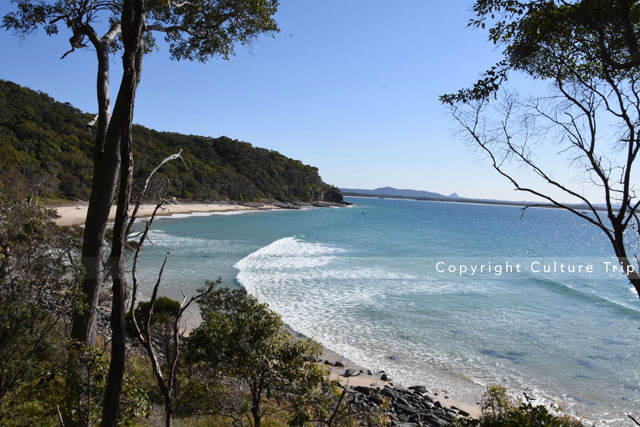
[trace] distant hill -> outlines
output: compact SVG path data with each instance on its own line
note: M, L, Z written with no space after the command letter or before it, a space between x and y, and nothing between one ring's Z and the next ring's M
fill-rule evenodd
M367 195L377 197L391 197L414 198L422 198L445 199L451 197L459 197L455 192L450 196L445 196L441 194L432 192L418 190L404 189L398 189L391 187L381 187L372 190L343 188L340 189L345 195L349 194L354 195Z
M400 189L396 189L392 187L381 187L373 190L359 189L339 188L345 196L357 196L378 197L382 198L386 197L393 198L408 199L428 201L435 201L455 203L478 204L500 205L504 206L533 207L558 208L556 206L543 202L515 201L509 201L494 199L480 199L460 197L457 193L451 193L448 197L438 193L416 190ZM569 204L566 205L579 210L590 210L585 204ZM602 211L606 211L606 205L602 204L593 204L595 210ZM619 209L620 205L614 205L614 209Z
M180 162L165 164L155 179L157 185L169 185L169 194L183 199L256 201L266 199L285 201L321 201L342 202L342 195L338 189L323 182L316 168L286 157L276 151L254 147L250 144L225 137L214 138L156 131L134 124L133 134L134 148L134 178L138 185L162 159L182 149L186 167ZM75 200L88 198L92 173L92 154L94 138L86 125L94 116L79 110L68 103L57 102L46 94L28 89L11 82L0 80L0 187L26 194L36 192L43 196Z

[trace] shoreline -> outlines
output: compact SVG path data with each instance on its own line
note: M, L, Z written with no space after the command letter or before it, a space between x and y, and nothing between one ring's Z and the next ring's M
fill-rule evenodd
M297 209L305 205L300 205L291 203L273 202L234 202L230 201L200 202L190 202L181 201L168 203L158 210L156 217L171 217L175 215L213 214L221 214L233 212L249 211L266 211L284 209ZM83 225L85 221L88 207L88 202L76 202L76 203L48 206L55 210L60 217L53 221L60 226L64 226ZM151 216L157 204L145 203L140 205L137 215L137 219L147 218ZM114 205L111 209L109 216L109 221L115 220L116 206Z
M322 349L321 358L317 362L327 367L329 378L349 388L351 393L359 393L364 388L378 391L395 401L390 395L413 393L420 396L453 415L469 415L474 418L480 416L480 408L476 402L462 401L448 396L446 391L437 389L437 383L426 386L422 384L402 384L392 379L382 381L383 371L375 372L366 368L331 350L320 344ZM323 207L338 206L338 203L320 202L296 203L271 201L267 202L239 202L227 201L205 202L188 202L181 201L165 204L155 216L169 218L175 215L194 216L198 214L227 214L279 210L299 209L307 207ZM59 226L84 225L88 206L86 201L50 206L60 217L54 221ZM141 204L136 219L151 217L156 204ZM188 316L185 326L187 331L198 326L199 316ZM290 326L285 326L293 337L304 339L308 337L297 332ZM114 220L116 208L113 205L109 217L110 222ZM355 375L346 375L347 370L355 371ZM423 391L418 394L413 387L417 387Z
M337 380L343 387L348 387L353 391L363 390L361 388L375 389L382 391L386 389L390 389L398 393L416 393L416 389L424 387L423 396L430 401L443 408L453 408L454 412L473 418L481 417L481 408L477 401L471 402L450 398L445 391L432 389L424 384L402 384L391 379L385 380L381 378L387 374L383 371L375 372L352 361L346 357L334 351L315 341L321 346L322 350L320 357L316 362L327 367L330 380ZM287 331L294 337L298 339L305 339L310 338L296 331L289 325L285 324ZM356 375L347 375L347 370L354 370Z
M222 214L234 212L247 212L281 210L296 210L306 208L346 207L352 204L348 202L341 202L311 201L307 202L266 200L262 202L216 201L203 202L187 201L173 201L166 204L157 212L156 217L171 217L176 215L217 214ZM46 206L56 211L59 217L53 221L60 226L84 225L88 207L88 202L80 201L71 203L63 203ZM151 216L156 205L155 203L142 203L138 211L137 219L147 218ZM109 215L109 221L115 220L116 205L112 205ZM132 206L128 212L132 213Z

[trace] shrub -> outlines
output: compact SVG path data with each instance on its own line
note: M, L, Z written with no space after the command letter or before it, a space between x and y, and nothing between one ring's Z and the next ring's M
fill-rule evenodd
M567 415L557 415L550 413L548 409L542 405L533 405L530 401L525 402L520 399L514 401L508 396L505 388L501 386L490 386L484 394L481 407L482 411L482 416L478 419L463 419L457 421L457 425L461 427L470 427L474 426L485 427L578 427L583 425L581 421L570 417Z

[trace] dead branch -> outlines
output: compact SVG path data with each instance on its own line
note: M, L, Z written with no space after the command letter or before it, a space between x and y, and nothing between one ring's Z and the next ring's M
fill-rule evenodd
M188 170L188 167L184 161L181 155L182 149L177 153L169 156L162 160L151 172L146 179L144 186L137 200L132 213L124 235L129 235L134 222L135 222L138 211L141 203L146 193L149 184L151 179L156 172L165 164L170 161L178 159L182 160L183 163Z

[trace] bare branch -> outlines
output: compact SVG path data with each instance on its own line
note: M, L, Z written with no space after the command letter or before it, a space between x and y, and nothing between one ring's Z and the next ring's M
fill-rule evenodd
M181 155L182 149L177 153L169 156L162 160L151 172L147 177L143 188L141 192L135 205L128 224L126 230L125 235L129 235L129 234L134 223L141 203L145 195L148 188L149 183L154 174L165 164L170 161L178 159L182 160L183 163L188 170L188 167L184 161ZM158 208L156 206L156 211Z

